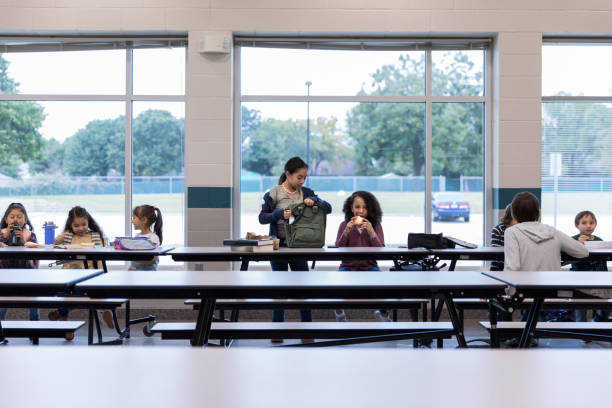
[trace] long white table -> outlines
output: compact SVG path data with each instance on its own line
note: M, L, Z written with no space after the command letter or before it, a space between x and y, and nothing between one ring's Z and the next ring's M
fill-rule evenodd
M76 288L91 297L164 298L202 298L191 345L207 345L216 299L237 298L271 298L324 299L335 298L360 299L440 297L445 301L455 332L460 347L466 347L463 329L454 305L453 298L469 297L492 298L504 292L505 284L477 272L317 272L225 271L216 272L180 271L159 271L153 274L145 271L113 271L78 284Z
M241 349L221 350L166 347L118 348L13 347L1 351L0 398L4 407L36 408L43 407L73 407L106 408L116 406L118 401L124 406L153 408L180 407L265 408L364 407L454 407L458 408L527 407L536 406L546 408L604 407L609 405L609 368L612 364L612 353L608 350L428 350L353 348L347 349ZM120 375L116 367L129 367L129 375Z

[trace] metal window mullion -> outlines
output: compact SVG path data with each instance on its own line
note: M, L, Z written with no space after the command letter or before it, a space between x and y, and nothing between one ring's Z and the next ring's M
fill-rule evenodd
M425 96L366 96L310 96L310 99L306 96L290 95L247 95L238 98L243 102L338 102L361 103L359 102L388 103L408 103L413 102L422 103L429 99L434 103L439 102L485 102L486 96L432 96L428 98Z
M598 96L600 97L594 96L543 96L542 99L543 102L603 102L612 103L612 96Z
M233 91L234 102L233 106L234 112L232 124L233 128L232 132L233 136L233 164L232 168L233 172L232 181L234 187L232 190L232 199L233 199L231 220L232 220L231 232L233 237L239 237L241 225L240 221L241 211L241 187L240 178L242 165L241 158L242 149L241 136L241 74L241 48L235 45L234 50L234 65L235 69L234 82L234 93Z
M104 95L88 94L86 95L70 94L0 94L0 101L76 101L83 102L94 101L92 102L107 101L116 102L125 100L126 95ZM159 95L148 95L144 96L132 96L131 100L138 101L149 101L164 102L168 101L175 102L184 102L186 97L178 95L177 96Z
M431 233L432 229L432 215L431 208L432 186L432 97L432 52L429 48L426 52L426 83L425 118L425 196L424 203L425 225L425 233Z
M124 173L125 181L125 206L124 210L125 222L125 236L131 236L132 187L132 116L133 108L132 104L133 90L133 50L128 48L126 51L126 93L124 97L125 109L125 169Z
M494 224L493 210L492 183L493 168L494 164L493 158L494 148L492 139L493 131L492 110L491 97L493 89L492 76L492 52L487 50L485 53L485 87L484 91L486 99L484 103L484 126L483 149L483 161L484 181L483 186L484 190L483 195L483 218L483 245L487 244L488 233L492 228Z

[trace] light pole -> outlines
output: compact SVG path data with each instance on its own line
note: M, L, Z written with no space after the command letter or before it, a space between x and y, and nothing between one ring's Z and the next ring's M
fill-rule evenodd
M308 80L305 84L307 87L307 119L306 140L306 163L310 165L310 139L309 118L309 105L310 87L312 84L312 82Z

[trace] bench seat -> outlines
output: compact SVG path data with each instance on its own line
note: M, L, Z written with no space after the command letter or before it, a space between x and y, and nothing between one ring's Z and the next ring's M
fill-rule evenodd
M32 338L33 344L39 344L39 338L64 338L67 331L73 333L84 325L85 321L28 321L8 320L2 322L2 329L4 337L13 338Z
M328 339L351 338L391 335L406 335L406 338L448 338L455 334L451 322L308 322L235 322L229 323L212 323L210 339L269 339L273 338L294 339L307 338ZM168 322L155 324L151 330L154 333L160 333L163 339L191 339L195 328L195 323Z
M612 336L612 322L538 322L534 334L535 338L565 338L602 340L607 341L612 341L612 337L607 340L603 338L598 339L594 336ZM525 327L525 322L497 322L497 329L500 340L520 337ZM489 321L480 321L479 325L489 331L492 329Z

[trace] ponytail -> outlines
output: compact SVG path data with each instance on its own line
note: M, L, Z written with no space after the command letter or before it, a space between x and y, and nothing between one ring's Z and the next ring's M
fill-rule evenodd
M281 175L278 183L279 185L285 182L287 178L286 173L292 174L301 169L304 168L308 169L308 164L303 161L300 157L297 156L292 158L287 161L284 167L284 171Z
M163 226L163 222L161 212L159 208L149 205L141 205L133 208L133 215L145 219L149 228L154 225L153 231L158 237L161 245L163 239L162 230Z
M155 207L154 210L156 214L156 218L154 230L154 232L159 238L160 242L160 246L163 240L163 235L162 231L163 223L162 216L161 212L159 208Z

